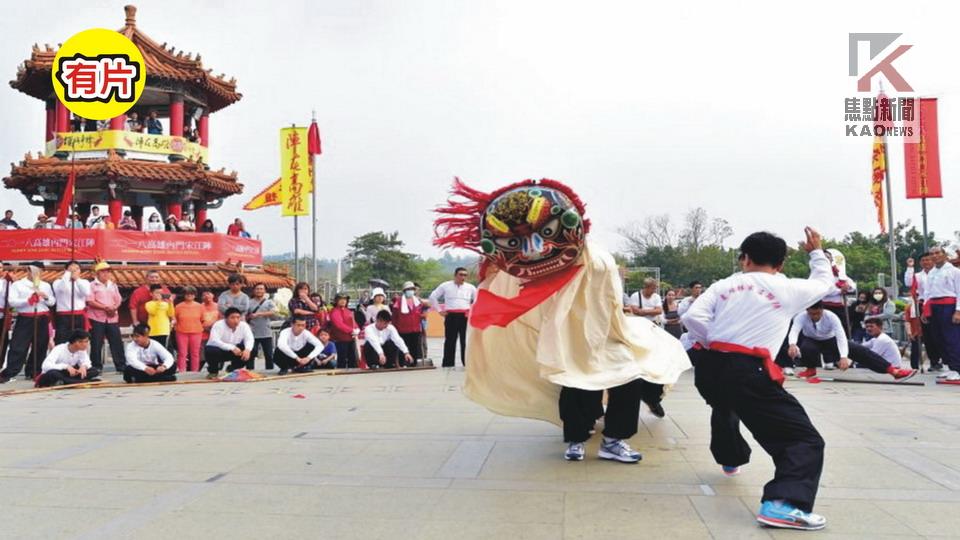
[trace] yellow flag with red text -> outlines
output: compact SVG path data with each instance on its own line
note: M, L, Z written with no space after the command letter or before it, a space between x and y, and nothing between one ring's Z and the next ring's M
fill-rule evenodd
M310 213L309 205L308 188L311 184L310 167L310 159L308 149L307 128L290 127L280 129L281 169L280 192L281 216L304 216Z
M872 178L871 191L873 199L877 212L877 219L880 226L881 235L886 232L884 204L883 185L885 180L886 170L883 142L882 137L875 137L872 156Z

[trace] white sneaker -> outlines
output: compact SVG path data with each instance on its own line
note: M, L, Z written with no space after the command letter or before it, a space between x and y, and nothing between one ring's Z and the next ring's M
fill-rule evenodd
M958 373L955 371L949 370L945 370L938 373L937 372L936 378L939 379L947 379L951 374L955 375Z
M585 449L583 443L570 443L566 451L564 456L566 460L573 461L583 461L585 456Z
M605 436L598 453L598 458L609 460L614 460L625 463L634 463L638 462L642 459L642 455L638 452L634 450L622 439L616 439L608 441Z
M783 371L784 375L788 376L792 376L791 377L795 375L795 372L793 368L787 367L783 369Z
M946 374L945 380L948 381L960 381L960 374L956 371L947 371Z
M835 368L835 364L833 363L825 363L824 365L824 369L829 370L834 370Z

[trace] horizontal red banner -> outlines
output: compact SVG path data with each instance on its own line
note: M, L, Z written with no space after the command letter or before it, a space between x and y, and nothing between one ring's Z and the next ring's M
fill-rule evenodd
M98 258L109 261L131 262L222 263L228 261L256 265L262 265L262 246L259 240L246 239L215 233L146 232L134 231L93 229L39 229L25 230L0 230L0 260L11 262L15 261L54 260L94 260Z

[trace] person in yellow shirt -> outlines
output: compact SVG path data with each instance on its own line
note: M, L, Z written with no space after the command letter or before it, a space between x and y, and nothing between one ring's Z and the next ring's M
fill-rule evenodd
M173 303L170 299L170 295L163 292L163 286L155 284L150 286L151 295L153 299L147 302L144 307L148 315L148 325L150 329L149 337L166 347L171 330L174 323L175 311Z

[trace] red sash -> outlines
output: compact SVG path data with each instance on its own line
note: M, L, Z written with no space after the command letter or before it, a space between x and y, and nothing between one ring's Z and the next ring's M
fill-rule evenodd
M717 352L730 353L736 353L759 358L763 361L763 369L772 381L782 386L785 380L782 370L774 361L768 349L760 347L755 347L751 348L736 344L731 343L714 341L709 345L709 350ZM704 348L698 343L693 347L701 349Z
M928 317L932 316L932 305L945 305L956 304L956 297L940 297L927 300L924 302L923 311L923 316Z
M570 282L582 268L582 266L571 266L563 270L523 284L518 295L512 298L506 298L495 294L485 289L481 289L473 306L469 324L478 329L484 329L490 326L498 326L503 327L541 303Z

